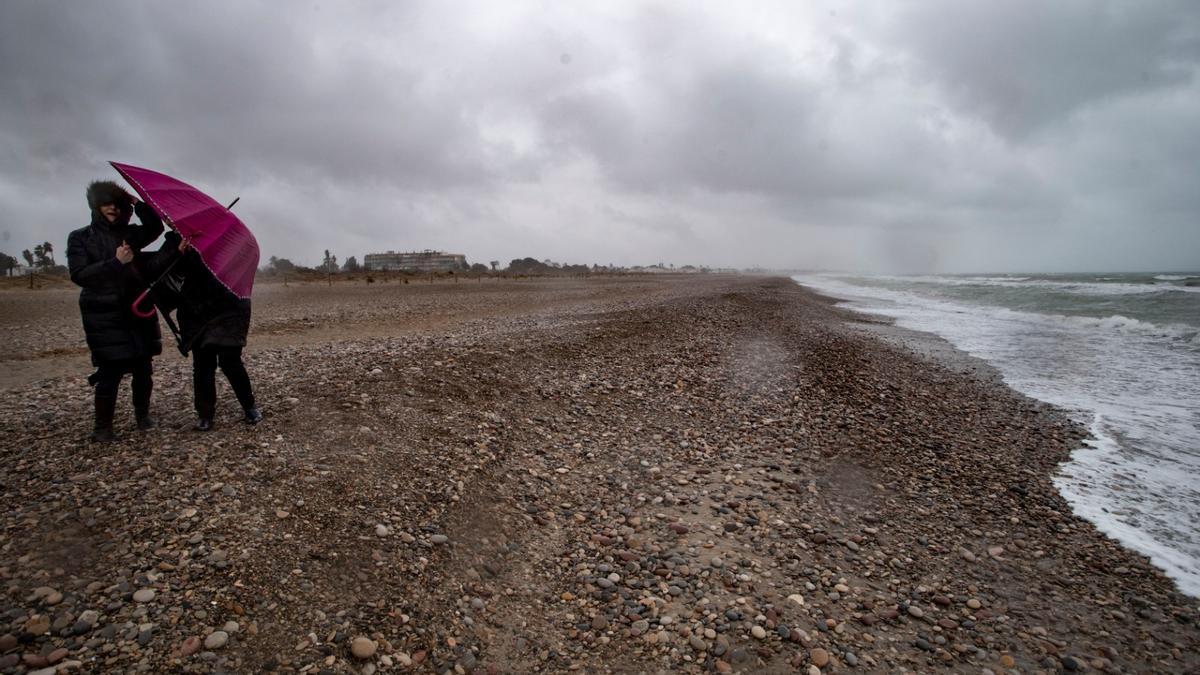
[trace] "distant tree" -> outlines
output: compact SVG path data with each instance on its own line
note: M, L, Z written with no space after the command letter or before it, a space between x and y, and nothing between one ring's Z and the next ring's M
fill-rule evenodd
M324 260L319 270L329 273L336 272L338 268L336 256L332 255L327 248L324 252Z
M279 258L272 256L270 260L271 269L278 272L291 272L296 269L296 265L291 261L285 258Z
M55 261L53 255L54 248L51 242L47 241L42 244L42 247L45 255L49 258L49 266L55 266Z
M30 250L26 249L22 251L22 256L26 262L27 267L34 267L34 257Z
M51 267L52 263L43 244L40 244L34 247L33 251L36 267L43 269Z
M506 271L510 273L519 274L543 274L547 273L553 269L544 263L535 259L530 257L520 259L513 259Z
M499 261L492 260L494 261L490 261L490 264L492 271L498 271Z
M488 267L480 263L475 263L470 266L470 270L472 273L479 274L485 273L488 271Z
M348 272L357 272L360 270L360 266L355 256L349 256L342 265L342 270Z
M4 269L5 273L5 276L11 276L13 269L19 265L19 261L14 257L4 253L0 253L0 269Z

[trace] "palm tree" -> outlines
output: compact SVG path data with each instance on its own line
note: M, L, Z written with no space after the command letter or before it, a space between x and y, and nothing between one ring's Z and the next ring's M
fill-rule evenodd
M22 256L26 262L27 267L34 267L34 257L30 250L26 249L22 251Z
M55 265L53 254L54 247L49 241L45 241L42 245L43 250L45 255L49 258L49 263L51 267Z

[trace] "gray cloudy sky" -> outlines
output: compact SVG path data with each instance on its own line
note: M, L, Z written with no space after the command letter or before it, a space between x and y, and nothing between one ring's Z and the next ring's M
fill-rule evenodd
M1013 0L892 2L550 2L223 2L3 0L0 4L0 249L14 255L46 238L64 248L68 231L86 224L85 184L96 177L115 177L105 160L113 159L168 172L224 200L241 195L237 211L257 235L264 253L314 264L328 247L342 259L376 250L437 248L465 253L473 263L532 256L569 262L792 266L894 271L1164 270L1200 269L1200 6L1194 1Z

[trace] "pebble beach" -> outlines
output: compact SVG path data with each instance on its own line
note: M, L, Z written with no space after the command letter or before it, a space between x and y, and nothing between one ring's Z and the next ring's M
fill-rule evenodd
M90 373L73 289L0 290L0 439L0 582L0 673L112 672L449 673L688 672L795 673L1200 673L1200 600L1183 595L1161 571L1073 514L1051 479L1088 433L1059 411L1008 389L991 369L932 336L896 328L881 318L852 313L784 278L734 275L665 275L594 278L264 285L257 289L247 362L266 420L247 428L223 380L215 432L191 432L190 365L175 352L156 359L154 408L162 428L136 433L124 384L116 445L91 445Z

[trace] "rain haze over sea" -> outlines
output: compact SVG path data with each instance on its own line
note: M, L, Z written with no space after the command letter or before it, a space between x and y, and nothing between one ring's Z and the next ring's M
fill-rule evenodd
M900 326L937 334L960 349L993 365L1014 389L1064 409L1090 430L1092 437L1061 468L1054 481L1075 510L1106 533L1150 557L1190 595L1200 596L1200 273L1151 273L1147 274L876 276L828 274L796 276L799 283L843 300L851 309L893 317Z

